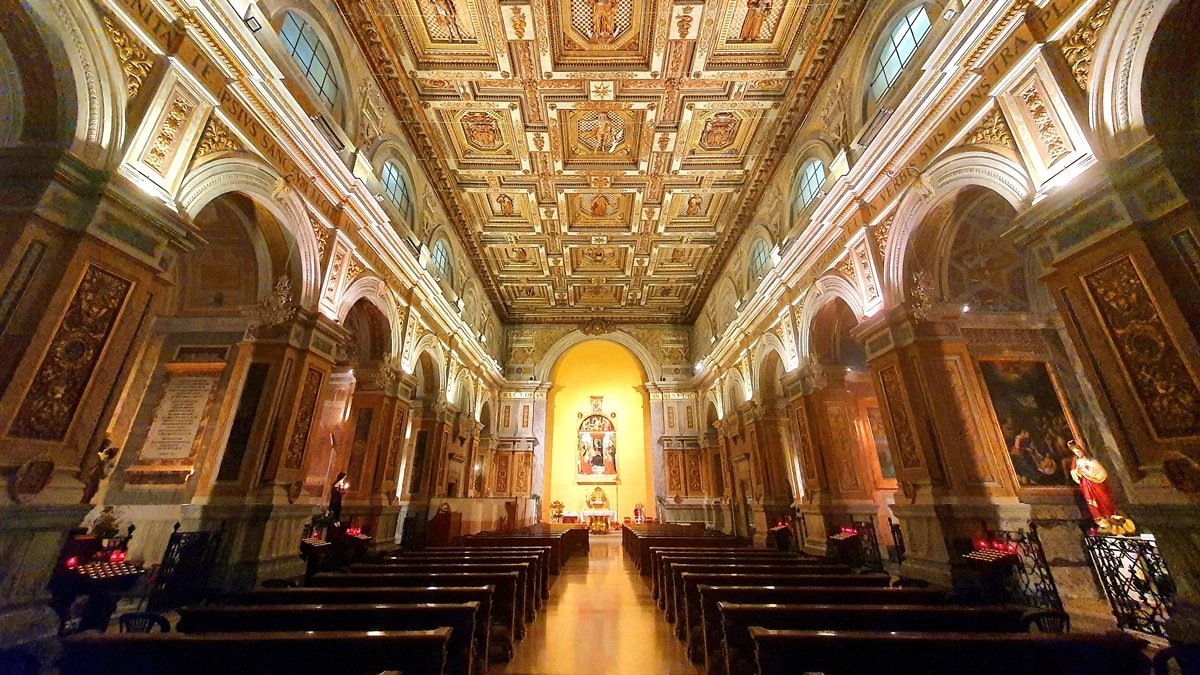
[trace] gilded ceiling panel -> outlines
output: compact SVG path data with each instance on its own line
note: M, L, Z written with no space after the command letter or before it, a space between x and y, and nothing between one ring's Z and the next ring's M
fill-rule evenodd
M620 322L692 322L758 205L762 185L768 184L864 6L866 0L709 0L344 0L335 0L444 205L502 318L519 322L575 322L600 316Z

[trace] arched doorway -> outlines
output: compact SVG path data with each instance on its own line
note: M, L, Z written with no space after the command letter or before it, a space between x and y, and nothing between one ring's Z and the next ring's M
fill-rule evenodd
M614 342L599 339L585 341L571 347L560 356L551 370L548 403L544 484L547 490L542 506L548 516L550 502L562 502L565 513L584 517L584 510L612 511L618 521L633 516L635 505L642 504L648 516L656 515L652 484L653 468L649 442L649 398L645 388L646 376L639 362L629 350ZM602 509L591 503L590 496L602 494L608 505Z

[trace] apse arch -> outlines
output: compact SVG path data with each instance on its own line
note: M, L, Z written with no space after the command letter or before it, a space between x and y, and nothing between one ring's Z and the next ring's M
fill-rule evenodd
M566 351L583 342L599 339L615 343L629 350L640 364L646 381L656 381L662 376L661 365L656 363L646 347L634 337L623 331L618 330L600 335L588 335L580 330L575 330L562 337L549 348L544 356L534 367L534 377L541 381L547 381L554 366Z
M863 304L859 290L843 277L833 274L828 274L814 283L813 287L804 298L799 317L798 345L799 359L803 362L809 361L811 354L812 332L813 319L824 306L836 299L843 301L860 321L864 316Z
M305 203L280 175L256 158L240 157L228 157L203 164L188 174L181 185L178 198L184 212L190 218L194 218L213 199L225 193L238 192L248 195L270 212L290 236L294 246L300 274L299 302L303 307L312 308L317 305L321 287L319 250Z
M902 195L894 212L894 219L884 250L883 291L885 308L903 304L905 284L905 256L912 236L931 209L947 198L965 187L976 186L988 188L1005 198L1019 214L1032 202L1034 191L1032 183L1025 169L1012 159L998 153L972 149L953 153L937 161Z
M653 514L654 496L661 481L662 448L653 442L652 405L643 363L630 348L607 336L590 336L559 351L549 371L551 386L546 397L545 450L534 452L540 459L546 507L552 501L561 501L571 511L590 508L583 497L594 489L601 488L617 517L633 515L634 505L640 504Z

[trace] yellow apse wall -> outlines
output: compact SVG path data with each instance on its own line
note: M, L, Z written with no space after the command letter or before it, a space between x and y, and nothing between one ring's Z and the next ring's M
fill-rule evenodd
M548 395L548 446L545 465L547 493L542 500L544 521L549 519L549 504L556 500L563 502L566 511L579 512L584 506L584 498L596 485L576 483L577 467L579 413L590 414L591 396L603 396L604 413L617 412L614 420L618 485L600 484L619 519L633 515L634 505L639 502L645 505L648 517L654 515L651 457L649 450L649 400L644 388L645 377L639 363L627 349L615 343L599 339L580 343L563 354L552 369L550 379L553 385Z

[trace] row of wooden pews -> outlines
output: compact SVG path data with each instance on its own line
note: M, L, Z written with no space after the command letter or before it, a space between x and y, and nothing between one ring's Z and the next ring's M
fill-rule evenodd
M160 634L83 634L66 639L63 675L144 675L164 673L229 673L259 675L266 673L364 675L396 670L407 675L485 675L490 664L511 660L515 642L521 639L549 595L550 585L569 556L587 552L586 528L533 528L523 531L466 536L458 546L410 552L395 551L369 558L345 570L313 574L307 587L258 589L222 595L204 604L180 608L176 632Z
M746 542L724 535L698 532L697 528L662 525L627 526L623 534L624 549L651 586L656 601L695 663L703 665L709 675L780 675L802 673L833 675L871 675L887 671L928 675L1021 673L1025 675L1137 675L1150 672L1141 641L1121 633L1101 635L1030 632L1046 616L1019 605L965 606L951 604L945 590L899 586L886 574L856 574L844 566L793 553L747 548Z

